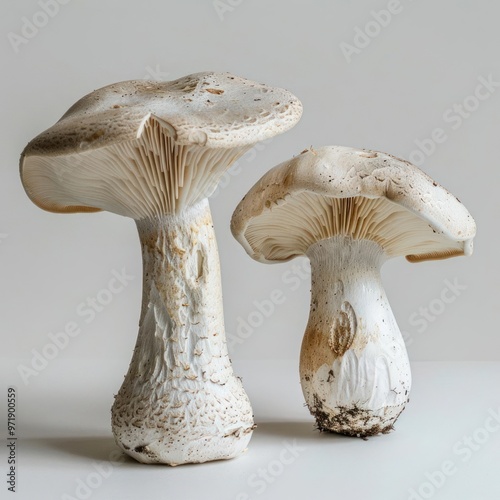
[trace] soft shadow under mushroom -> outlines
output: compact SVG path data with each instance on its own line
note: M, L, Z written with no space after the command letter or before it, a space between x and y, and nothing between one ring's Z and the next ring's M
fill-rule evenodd
M112 437L102 436L93 436L89 437L50 437L27 439L23 439L23 449L32 451L36 453L36 450L45 452L48 449L60 454L75 456L84 458L89 460L104 461L116 460L117 455L120 457L120 461L125 462L135 463L135 461L127 457L118 447Z
M254 432L255 439L257 440L261 437L270 437L307 440L314 441L322 439L325 435L335 440L349 439L345 436L340 434L327 432L322 432L310 421L273 421L271 422L257 422L257 426Z

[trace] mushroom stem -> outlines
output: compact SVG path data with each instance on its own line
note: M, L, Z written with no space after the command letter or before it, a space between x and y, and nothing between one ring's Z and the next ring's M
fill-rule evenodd
M113 433L118 444L126 453L142 463L164 463L172 465L231 458L245 450L250 439L253 427L253 416L249 401L240 381L233 373L225 340L218 252L208 200L205 199L177 214L169 214L137 221L143 256L143 300L138 337L130 367L112 408Z
M312 287L310 315L302 345L300 363L300 372L302 388L310 412L316 418L318 429L356 436L366 436L389 432L408 400L411 382L410 367L405 345L381 283L380 268L385 259L382 247L376 243L368 240L355 240L341 235L312 244L307 253L311 261Z

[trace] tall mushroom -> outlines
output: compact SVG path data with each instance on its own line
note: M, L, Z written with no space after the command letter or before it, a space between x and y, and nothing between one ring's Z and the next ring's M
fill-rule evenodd
M218 253L207 196L213 192L219 179L234 161L257 142L286 131L300 119L302 107L299 100L286 90L270 87L224 73L207 72L195 74L170 82L129 81L111 85L95 91L82 98L53 126L30 142L21 156L21 178L28 197L41 208L56 213L94 212L104 210L135 219L142 247L143 263L143 298L139 332L130 367L112 408L112 428L118 445L129 455L141 462L175 465L235 457L247 447L253 428L253 416L249 401L240 381L233 373L225 341Z
M386 259L404 255L411 263L471 254L476 225L463 205L446 190L409 162L381 152L334 146L305 152L267 172L248 193L235 210L231 224L232 233L254 259L269 263L286 261L303 254L310 259L312 275L312 293L309 319L302 345L300 360L300 379L306 402L320 429L356 436L366 436L389 432L408 400L411 380L409 363L404 343L380 280L380 268Z

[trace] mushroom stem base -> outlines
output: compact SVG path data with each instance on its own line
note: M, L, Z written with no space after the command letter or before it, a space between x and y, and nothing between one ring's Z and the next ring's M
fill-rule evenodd
M227 350L224 329L219 263L217 248L208 201L204 200L178 214L173 214L139 220L137 224L142 247L144 269L143 274L143 301L138 339L127 375L116 397L112 410L113 433L118 444L128 455L143 463L160 463L175 465L231 458L245 451L254 427L250 403L240 381L233 373Z
M379 270L384 260L383 250L378 244L367 240L354 240L348 237L337 236L311 245L307 253L311 261L312 279L312 291L310 315L302 345L300 364L301 385L306 402L320 429L354 436L369 436L390 431L408 400L411 383L410 367L404 343L381 283Z

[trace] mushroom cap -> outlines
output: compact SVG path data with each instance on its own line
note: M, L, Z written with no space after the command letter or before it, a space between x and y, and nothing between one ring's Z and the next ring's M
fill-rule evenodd
M318 241L341 235L355 239L368 239L377 242L383 249L387 257L405 255L410 262L440 259L472 253L472 240L476 231L475 221L460 201L418 168L407 161L383 152L337 146L330 146L315 150L310 149L270 170L253 186L234 211L231 223L232 233L251 257L262 262L281 262L306 254L309 247Z
M28 196L41 208L55 212L74 212L108 210L134 217L150 215L155 209L144 210L139 208L140 200L128 211L127 200L131 193L147 198L146 203L159 204L158 198L165 189L177 192L168 196L176 198L189 177L191 189L215 187L216 181L235 159L257 142L286 131L296 124L302 113L301 103L294 95L283 89L271 87L225 73L205 72L190 75L171 82L127 81L106 86L87 95L71 107L55 125L39 135L28 144L21 155L21 177ZM152 195L146 185L159 182L158 177L165 178ZM184 202L195 202L199 196L184 197ZM210 175L211 183L202 176L205 169ZM202 171L193 173L193 160ZM119 200L110 200L103 188ZM148 172L136 173L149 163ZM122 189L118 189L117 183L123 184ZM160 213L163 207L156 207Z

